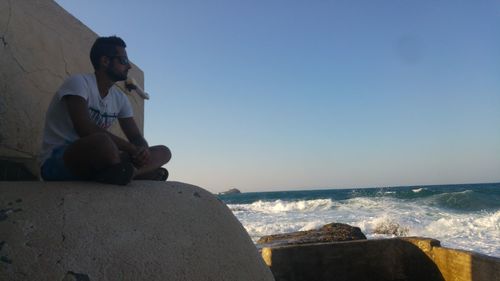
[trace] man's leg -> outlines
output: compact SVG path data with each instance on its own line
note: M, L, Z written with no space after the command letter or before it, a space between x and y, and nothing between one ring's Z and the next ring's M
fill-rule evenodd
M155 146L149 147L151 158L150 162L136 171L134 179L156 179L157 174L156 172L160 167L168 162L171 158L171 152L167 147L162 145Z
M121 162L120 153L116 145L108 135L104 133L97 133L81 138L70 145L69 145L64 154L64 161L65 165L71 172L80 177L85 178L93 178L96 173Z

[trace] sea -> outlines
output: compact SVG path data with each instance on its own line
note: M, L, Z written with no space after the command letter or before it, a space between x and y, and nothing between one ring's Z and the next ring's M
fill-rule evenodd
M441 246L472 251L500 258L500 183L484 183L478 184L386 187L343 189L330 189L270 192L255 192L223 195L219 195L242 224L255 243L261 236L314 229L333 222L344 223L359 227L369 240L401 236L416 236L433 238L441 241Z

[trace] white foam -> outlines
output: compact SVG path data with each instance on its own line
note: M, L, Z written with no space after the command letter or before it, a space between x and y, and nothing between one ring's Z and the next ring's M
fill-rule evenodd
M232 204L228 205L232 210L241 211L245 211L263 213L272 213L295 212L312 212L324 210L328 210L334 206L334 202L330 199L318 199L314 200L286 201L279 200L273 201L264 201L260 200L255 202L251 204Z
M476 251L477 250L491 255L500 256L500 211L495 212L483 212L471 214L447 214L435 221L428 224L423 231L432 237L439 237L444 246L455 247L463 249Z
M333 201L329 199L323 199L292 201L281 200L271 201L258 201L251 204L236 204L228 205L244 226L254 241L265 235L307 230L317 228L325 224L334 222L345 223L360 227L368 238L392 237L398 235L431 237L441 241L441 245L445 246L475 251L494 256L500 256L500 211L492 212L456 213L420 202L404 200L388 197L359 197L341 201ZM386 230L386 234L377 233L379 229L394 229L395 233Z
M299 229L299 231L305 231L319 228L323 226L324 224L323 222L319 220L314 220L316 221L310 221L308 222Z

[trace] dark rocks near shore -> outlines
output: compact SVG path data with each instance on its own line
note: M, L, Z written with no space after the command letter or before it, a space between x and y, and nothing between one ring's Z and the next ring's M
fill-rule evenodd
M317 243L332 242L358 240L366 240L366 236L361 232L360 228L340 223L331 223L325 225L318 229L280 234L270 235L261 237L256 243L260 246L296 245L303 244Z

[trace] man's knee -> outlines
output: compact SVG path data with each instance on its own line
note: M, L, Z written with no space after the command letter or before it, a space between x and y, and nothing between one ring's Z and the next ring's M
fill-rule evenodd
M120 157L118 148L114 142L108 134L99 132L100 133L95 133L88 136L84 137L79 140L80 142L79 147L84 148L83 151L90 154L91 157L104 165L108 165L113 164L120 161Z
M163 145L158 145L155 150L159 158L163 164L162 165L170 161L172 154L171 156L171 152L169 148Z
M116 146L110 137L104 133L97 133L81 138L70 145L69 145L63 156L64 163L74 174L88 176L89 172L94 169L101 169L107 166L120 162L119 152Z
M116 145L109 135L108 134L99 132L100 133L95 133L86 137L94 148L96 152L96 153L108 155L113 155L113 157L119 157L119 151Z

